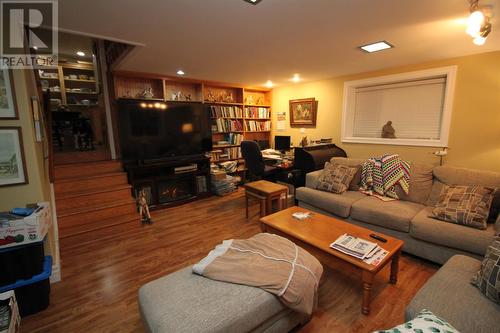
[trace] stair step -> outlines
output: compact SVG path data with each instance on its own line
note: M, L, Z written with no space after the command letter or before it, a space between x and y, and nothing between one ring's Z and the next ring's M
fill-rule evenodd
M97 208L90 208L87 210L75 210L74 212L63 215L58 214L58 223L60 229L88 224L90 224L104 220L116 218L118 216L129 214L136 214L136 203L130 198L129 200L101 206Z
M58 215L67 215L73 211L90 207L96 208L100 206L128 200L131 198L131 186L127 184L128 185L112 186L108 188L76 193L69 193L60 195L56 199L56 204Z
M62 239L95 231L119 225L133 222L139 224L140 224L140 218L138 214L134 213L132 214L126 214L117 216L110 218L100 220L86 223L81 225L59 226L59 237Z
M111 173L123 171L121 161L113 160L108 161L94 162L84 163L68 164L55 166L54 170L54 174L56 181L59 180L74 178L82 178L82 177L95 175L107 173Z
M54 160L54 165L58 166L59 165L71 164L80 163L102 161L107 161L111 159L110 151L106 149L101 150L89 151L67 152L58 152L56 147L56 149L53 156Z
M54 185L54 189L56 194L56 199L59 195L63 194L81 192L93 190L106 188L112 186L120 185L124 185L128 183L127 176L126 172L115 172L99 175L88 176L83 178L70 178L56 181Z

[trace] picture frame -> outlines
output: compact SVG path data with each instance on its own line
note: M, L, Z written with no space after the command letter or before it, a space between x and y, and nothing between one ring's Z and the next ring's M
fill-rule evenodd
M13 82L12 75L12 71L5 69L0 69L0 120L16 120L20 118L18 113Z
M21 127L0 127L0 187L17 185L28 184L28 175L26 169L26 165L23 147L22 135L22 131Z
M291 127L316 127L318 101L315 100L315 98L307 98L303 99L289 100L290 124Z

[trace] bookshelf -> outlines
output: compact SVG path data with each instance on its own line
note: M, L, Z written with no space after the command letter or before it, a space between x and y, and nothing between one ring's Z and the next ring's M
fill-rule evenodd
M218 163L229 161L238 161L237 174L245 171L244 161L241 155L240 142L244 140L270 141L272 124L271 123L271 89L249 88L227 84L178 78L174 77L128 72L114 72L115 98L124 99L153 100L167 102L173 101L200 102L208 106L212 123L212 132L213 150L211 154L211 162ZM145 98L140 94L148 89L153 92L153 98Z

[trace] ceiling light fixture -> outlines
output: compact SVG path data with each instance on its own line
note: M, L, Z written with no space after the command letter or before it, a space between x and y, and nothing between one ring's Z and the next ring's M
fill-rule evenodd
M272 81L271 80L267 80L265 86L268 88L272 88L274 85Z
M291 80L296 83L299 82L300 82L301 79L299 74L297 73L295 73L292 78Z
M81 57L84 57L85 55L85 53L81 51L77 51L76 54Z
M479 0L470 0L470 14L467 20L467 24L466 33L473 38L473 43L476 45L484 45L487 37L491 33L492 27L489 18L485 13L484 10L479 7Z
M393 48L394 46L385 41L380 41L378 42L377 42L361 46L359 48L366 52L371 53L384 50L387 49Z
M185 72L184 71L179 69L176 73L178 74L176 75L185 75Z
M254 5L258 4L261 0L243 0L249 3Z

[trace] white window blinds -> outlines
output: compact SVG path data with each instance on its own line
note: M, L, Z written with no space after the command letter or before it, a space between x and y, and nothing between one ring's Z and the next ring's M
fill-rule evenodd
M446 76L386 84L356 87L354 101L355 105L352 132L353 137L380 138L382 128L388 121L392 121L392 125L396 132L396 138L403 139L439 140L444 105L446 82Z

